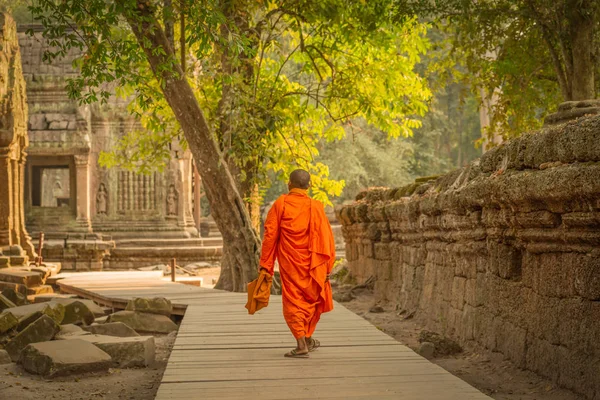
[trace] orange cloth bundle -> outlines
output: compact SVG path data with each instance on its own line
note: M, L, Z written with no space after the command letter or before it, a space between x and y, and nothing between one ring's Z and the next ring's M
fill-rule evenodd
M247 285L248 291L248 301L245 307L248 309L248 313L251 315L268 305L269 301L272 283L272 276L268 272L261 270L259 277Z

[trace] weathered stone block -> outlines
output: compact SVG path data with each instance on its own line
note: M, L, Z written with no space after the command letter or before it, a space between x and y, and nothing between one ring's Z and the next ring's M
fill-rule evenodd
M89 335L90 333L83 330L80 326L72 324L66 324L60 326L60 330L55 336L54 340L61 340L72 339L81 336Z
M48 129L48 125L46 121L45 116L44 114L33 114L29 116L29 129L32 130L44 130Z
M452 284L452 298L451 303L453 307L459 310L463 309L465 302L465 291L466 283L467 279L462 277L454 277Z
M3 312L0 316L0 334L3 334L16 327L18 323L18 320L12 313L8 312Z
M11 308L6 310L12 313L16 317L20 319L24 317L28 316L36 312L40 312L51 317L57 324L61 324L63 321L65 313L65 308L62 304L48 303L37 303L28 305Z
M36 311L32 313L22 317L18 319L18 323L15 329L19 332L26 328L27 327L32 323L38 319L45 315L42 311Z
M93 314L97 318L102 317L106 315L104 309L91 300L85 299L76 298L58 297L54 297L49 300L53 303L57 303L66 306L75 302L79 302L84 304Z
M16 307L16 304L15 304L10 300L6 297L4 295L0 294L0 311Z
M69 121L53 121L49 123L48 129L51 130L66 130L68 126Z
M57 303L53 303L64 307L65 312L62 324L80 324L91 325L94 321L95 318L93 313L89 309L83 302L77 300L73 300L68 302L64 305Z
M78 373L97 372L108 371L112 363L111 357L106 353L91 343L78 339L58 341L31 344L25 348L22 352L19 362L25 370L31 373L51 377L63 376Z
M8 353L4 350L0 350L0 365L9 364L12 362L12 361Z
M121 322L115 322L111 323L96 324L88 326L84 326L83 330L93 334L97 334L110 336L121 337L131 337L140 336L137 332L127 325Z
M391 260L391 255L389 245L386 243L375 243L374 246L374 255L375 259L380 260Z
M27 287L23 285L12 283L0 281L0 289L8 289L6 288L12 289L16 291L25 295L27 295Z
M51 340L60 329L59 325L51 318L46 315L44 315L32 323L26 328L14 337L6 344L5 349L9 354L13 361L18 361L20 353L28 344L47 341Z
M44 282L41 276L37 273L24 270L20 270L11 268L0 270L0 281L17 284L24 285L28 287L39 285L43 284Z
M154 337L150 336L122 337L107 336L103 335L92 334L79 337L78 340L83 340L91 343L111 356L114 365L121 368L142 367L148 366L155 362L155 346Z
M568 264L572 265L575 271L574 282L574 288L577 294L586 299L594 301L600 301L600 254L580 254L576 255L572 254L563 254L563 260L570 261Z
M528 336L526 359L526 368L548 378L557 381L559 377L561 368L556 368L559 363L559 346L553 345L547 341L538 339Z
M164 298L157 297L155 298L135 298L129 301L126 307L126 311L135 311L154 314L159 314L164 315L168 317L172 315L172 304L168 299Z
M177 325L169 318L163 315L145 313L130 311L120 311L109 316L106 322L121 322L127 325L139 333L141 332L154 333L169 333L177 330Z
M15 304L15 306L20 306L27 305L28 303L27 297L23 294L13 289L7 288L2 290L2 295L3 295Z

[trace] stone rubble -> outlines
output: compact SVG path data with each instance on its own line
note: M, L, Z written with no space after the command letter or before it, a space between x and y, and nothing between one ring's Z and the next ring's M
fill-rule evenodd
M18 320L12 313L8 312L3 312L0 316L0 334L3 334L9 331L15 327L16 327L19 321Z
M119 337L131 337L140 336L137 332L127 325L121 322L111 322L113 323L94 324L89 326L85 326L82 330L90 333L95 334L105 335Z
M177 330L177 325L169 318L163 315L145 313L130 311L119 311L109 316L106 322L122 322L130 327L139 333L162 333L166 334Z
M16 307L16 304L6 297L4 295L0 294L0 311Z
M24 294L17 291L13 289L7 288L2 290L2 295L7 298L15 304L15 306L21 306L29 304L27 298Z
M134 298L128 302L126 307L126 311L134 311L146 313L165 315L165 316L170 317L172 313L172 304L168 299L162 298Z
M83 340L93 344L111 356L113 365L120 368L145 367L154 363L155 355L155 344L154 337L150 336L124 337L117 337L102 335L87 334L70 340Z
M112 357L91 343L78 339L55 341L40 343L30 344L22 351L19 362L27 372L38 374L49 378L74 374L78 374L90 372L107 372L112 363Z
M82 303L91 311L95 318L102 317L106 315L106 314L103 308L99 306L91 300L75 298L55 297L50 299L50 302L64 305L65 307L75 302L79 302Z
M64 305L57 303L50 302L50 304L54 304L64 306L65 312L63 322L61 323L65 324L91 325L94 321L95 318L93 313L89 309L82 301L74 300Z
M63 340L77 338L81 336L89 335L90 333L83 330L80 326L72 324L66 324L60 326L60 330L55 336L54 340Z
M45 302L16 306L12 305L0 314L0 363L17 362L28 372L44 376L48 378L95 371L106 371L109 367L124 368L146 367L154 365L156 352L154 336L140 336L139 332L166 334L175 335L178 327L169 317L172 311L172 305L168 300L161 298L135 298L127 306L136 311L120 311L97 319L96 316L105 314L104 309L90 300L52 295L44 297ZM22 300L13 290L9 295Z
M13 361L18 361L21 351L28 345L32 343L36 343L50 341L60 329L59 325L51 318L47 315L43 315L14 337L6 344L5 349L9 354Z
M58 324L62 324L65 314L65 308L62 304L50 303L39 303L35 304L31 304L7 309L5 311L11 312L14 316L20 319L24 317L28 316L36 312L40 312L49 316Z

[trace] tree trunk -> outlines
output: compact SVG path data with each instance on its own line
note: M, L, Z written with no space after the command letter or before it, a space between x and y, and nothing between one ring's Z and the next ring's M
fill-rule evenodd
M165 34L170 45L174 50L174 16L173 11L172 0L164 0L163 9L163 22L165 29Z
M191 88L163 31L148 3L138 0L137 9L124 15L144 52L155 75L161 82L162 91L181 127L197 164L198 171L201 176L214 219L223 237L224 244L223 269L233 272L223 277L218 286L223 289L234 291L245 291L245 284L257 276L260 240L253 228L250 219L232 176L213 136ZM162 48L165 52L156 52L156 48ZM170 64L172 68L163 68Z
M571 20L570 32L571 34L571 44L573 59L572 92L572 100L582 100L593 99L596 97L595 88L595 80L594 73L595 69L594 58L594 19L583 14L585 10L576 10Z

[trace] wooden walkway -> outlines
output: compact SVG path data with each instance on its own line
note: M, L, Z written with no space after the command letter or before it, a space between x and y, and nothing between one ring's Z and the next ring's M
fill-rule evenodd
M413 352L339 304L335 304L335 310L323 316L315 334L322 344L320 349L312 353L309 359L285 359L282 355L293 347L294 341L282 317L280 296L273 296L269 307L252 316L248 315L244 307L247 295L219 291L166 282L154 273L104 272L78 274L58 281L63 291L92 294L96 301L106 299L105 303L141 296L163 296L187 309L157 395L156 400L202 399L239 400L302 399L415 399L432 400L436 399L459 400L489 398L463 381Z

